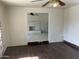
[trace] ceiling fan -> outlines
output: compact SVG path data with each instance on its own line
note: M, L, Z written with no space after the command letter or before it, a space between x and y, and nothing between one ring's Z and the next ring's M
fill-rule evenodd
M50 4L54 7L57 7L58 5L63 6L67 5L62 1L60 0L51 0L47 1L44 5L41 6L44 7L49 4ZM45 0L35 0L33 1L31 2L38 2L43 1Z
M66 4L60 0L50 0L43 5L41 6L44 7L50 3L50 5L51 3L53 7L57 7L58 5L63 6L67 5Z

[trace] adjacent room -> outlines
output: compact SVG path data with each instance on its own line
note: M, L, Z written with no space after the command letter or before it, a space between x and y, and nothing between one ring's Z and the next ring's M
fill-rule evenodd
M79 1L77 0L0 0L0 59L79 59L79 15Z
M36 42L39 44L39 43L48 42L48 13L28 13L28 22L27 20L28 24L28 29L27 27L28 31L28 41L27 39L28 43L29 44Z

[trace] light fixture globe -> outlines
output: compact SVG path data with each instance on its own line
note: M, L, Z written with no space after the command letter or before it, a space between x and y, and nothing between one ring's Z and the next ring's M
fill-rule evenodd
M49 0L53 7L57 7L59 4L59 0Z

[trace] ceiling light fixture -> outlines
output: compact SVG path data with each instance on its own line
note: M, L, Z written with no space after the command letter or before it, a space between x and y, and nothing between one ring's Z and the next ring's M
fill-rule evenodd
M53 7L57 7L59 4L59 0L50 0L51 3Z

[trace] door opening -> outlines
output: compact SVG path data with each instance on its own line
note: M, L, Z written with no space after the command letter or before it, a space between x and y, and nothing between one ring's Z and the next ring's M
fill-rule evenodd
M44 43L46 44L47 42L48 44L48 13L29 13L28 16L28 43L30 43L37 44L35 43L39 44L42 43L40 44Z

